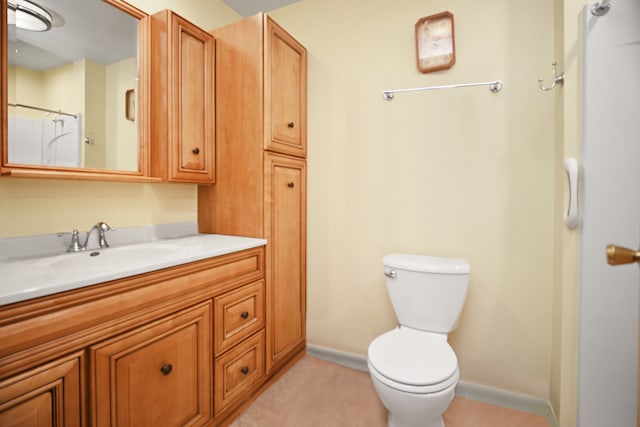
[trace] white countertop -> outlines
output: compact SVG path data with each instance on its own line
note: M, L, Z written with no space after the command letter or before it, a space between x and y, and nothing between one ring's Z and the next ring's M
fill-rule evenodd
M204 259L227 254L265 245L267 240L262 239L213 234L199 234L192 236L147 242L103 249L89 250L77 253L66 253L54 256L0 261L0 305L8 304L92 285Z

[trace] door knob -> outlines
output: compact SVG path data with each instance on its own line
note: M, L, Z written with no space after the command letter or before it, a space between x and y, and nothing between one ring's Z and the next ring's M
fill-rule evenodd
M629 264L636 262L640 263L640 251L634 251L634 250L611 244L607 246L607 260L608 264L613 265Z

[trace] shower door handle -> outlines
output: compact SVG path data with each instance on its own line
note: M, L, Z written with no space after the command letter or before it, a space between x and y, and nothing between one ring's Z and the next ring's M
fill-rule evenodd
M636 251L623 247L611 244L607 246L607 260L608 264L613 265L618 265L634 263L640 263L640 251Z
M577 191L579 176L579 168L577 160L574 158L566 158L564 164L569 183L569 204L565 220L566 227L570 229L574 229L580 225L580 219L578 209L578 189Z

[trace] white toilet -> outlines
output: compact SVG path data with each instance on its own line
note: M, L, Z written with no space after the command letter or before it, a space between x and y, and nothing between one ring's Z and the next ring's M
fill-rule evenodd
M368 349L368 366L373 384L382 402L388 410L388 426L393 427L444 427L442 416L452 401L459 376L457 357L447 341L448 333L455 329L467 293L470 268L468 262L462 259L445 258L407 254L390 254L383 259L388 292L400 325L374 339Z

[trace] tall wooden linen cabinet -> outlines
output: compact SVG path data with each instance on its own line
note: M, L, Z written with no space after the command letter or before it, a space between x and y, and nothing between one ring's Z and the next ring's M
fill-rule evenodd
M265 14L259 14L211 32L216 40L216 185L199 187L198 200L199 227L201 232L249 236L267 239L266 262L266 374L273 372L304 350L306 343L306 159L306 49Z

